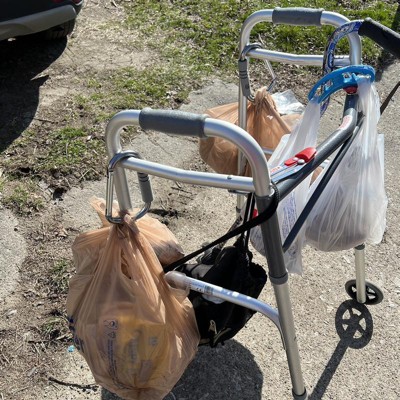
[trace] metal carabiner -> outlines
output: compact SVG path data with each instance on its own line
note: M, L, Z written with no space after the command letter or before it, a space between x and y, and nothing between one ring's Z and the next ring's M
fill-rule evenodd
M252 43L245 46L240 55L238 62L238 68L240 84L241 85L243 94L249 101L254 102L255 98L251 91L249 74L248 71L248 64L247 53L254 49L262 48L262 43ZM267 91L270 92L274 86L276 81L276 76L274 72L271 64L268 59L265 59L264 62L267 69L271 75L272 79L270 83L267 87Z
M141 159L141 156L137 152L131 151L126 151L117 153L113 156L109 162L107 170L106 202L105 217L110 223L119 224L123 222L123 217L112 217L113 192L113 185L114 171L117 165L121 160L132 157ZM138 176L140 185L149 189L150 196L152 199L151 188L150 183L148 175L144 173L138 172ZM145 203L141 210L133 217L136 220L144 216L149 210L151 205L151 201Z

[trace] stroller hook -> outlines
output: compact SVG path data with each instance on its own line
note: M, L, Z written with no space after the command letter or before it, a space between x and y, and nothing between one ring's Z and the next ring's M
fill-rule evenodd
M123 217L112 217L113 192L113 182L114 172L117 165L121 160L132 157L142 159L138 152L130 151L126 151L117 153L113 156L109 162L107 170L106 202L105 217L110 223L119 224L123 222ZM142 208L136 214L133 218L137 220L142 217L147 213L151 206L151 202L145 202ZM149 184L149 179L148 175L144 173L138 172L139 183L145 184Z

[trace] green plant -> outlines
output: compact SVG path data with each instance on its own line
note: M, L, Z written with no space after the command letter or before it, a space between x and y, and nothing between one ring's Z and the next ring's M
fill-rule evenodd
M89 135L81 128L66 127L51 134L48 140L48 150L47 157L43 159L40 168L49 169L60 169L69 170L72 166L81 161L88 149L86 138Z
M305 7L304 0L284 0L267 2L252 0L244 1L228 0L224 1L210 0L199 2L184 0L177 2L156 2L149 0L139 0L133 4L123 2L128 15L127 22L142 33L142 39L152 43L165 58L178 55L183 68L196 69L195 64L204 73L220 74L231 76L236 70L237 49L241 26L248 16L258 10L277 7ZM261 37L270 49L283 51L309 54L315 51L323 52L327 40L333 28L308 28L292 26L275 26L267 23L258 25L253 32L255 41ZM351 20L370 17L389 27L393 25L398 5L395 0L381 1L334 0L312 0L307 6L341 13ZM380 53L380 49L365 40L364 57L372 62ZM342 50L346 50L347 42L343 41ZM147 18L150 9L152 18ZM174 37L174 43L170 41L169 37Z
M64 259L56 261L50 273L49 280L50 278L50 286L55 294L66 294L68 290L68 286L70 275L70 269L72 264L70 260Z
M34 181L26 180L18 182L16 181L7 182L3 180L2 186L3 196L1 200L3 205L16 211L18 214L25 215L31 214L32 212L39 211L44 207L44 202L38 187Z
M43 340L50 341L66 339L70 338L70 334L68 330L68 322L66 316L57 310L53 310L50 314L49 318L47 318L45 322L41 325L40 329L40 333Z

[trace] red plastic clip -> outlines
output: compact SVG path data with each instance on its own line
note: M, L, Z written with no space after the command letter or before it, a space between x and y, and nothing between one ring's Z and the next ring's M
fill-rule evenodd
M304 149L293 157L285 161L284 164L288 167L299 163L299 160L303 160L302 164L303 163L307 163L312 159L313 159L316 153L316 148L312 147L309 147Z
M296 165L299 159L297 157L293 157L289 159L284 162L285 165L289 167L290 166L294 165L295 163Z
M351 86L344 88L344 91L348 94L353 94L357 93L358 87L356 86Z
M315 157L316 152L316 148L312 147L307 147L309 148L306 148L297 154L296 154L295 158L296 157L303 160L307 163Z

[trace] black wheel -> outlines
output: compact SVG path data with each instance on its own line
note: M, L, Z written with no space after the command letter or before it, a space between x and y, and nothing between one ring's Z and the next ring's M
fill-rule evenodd
M73 19L62 24L51 28L43 32L44 38L48 40L55 40L64 38L72 33L74 29L75 25L75 19Z
M372 305L379 304L383 299L383 294L380 288L370 282L366 281L366 298L365 305ZM357 300L356 280L348 280L345 285L345 289L347 293L352 299Z

